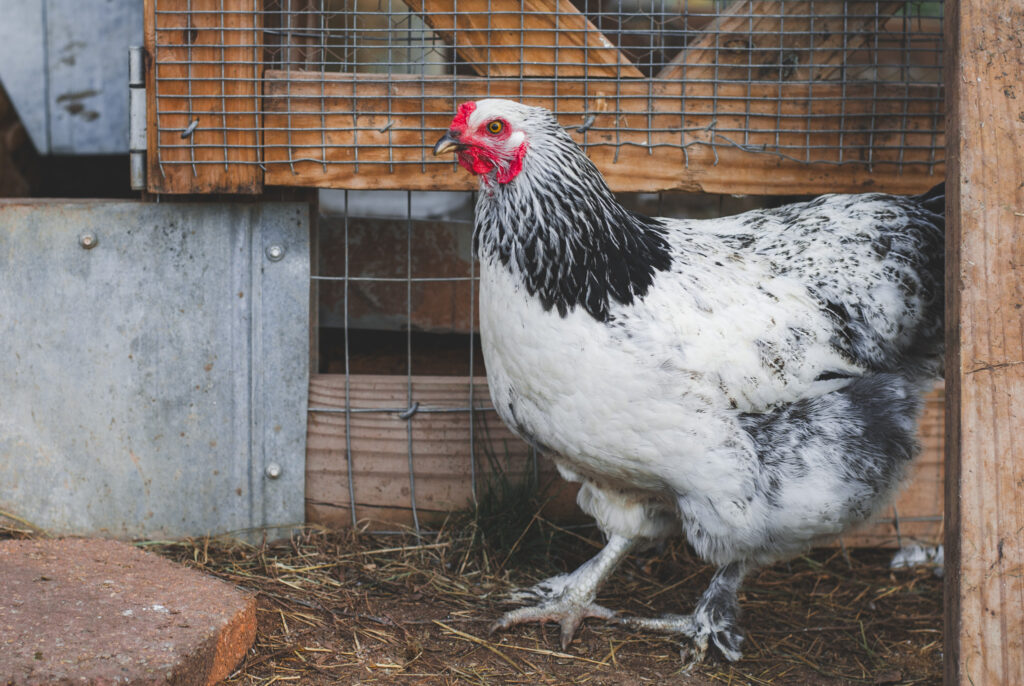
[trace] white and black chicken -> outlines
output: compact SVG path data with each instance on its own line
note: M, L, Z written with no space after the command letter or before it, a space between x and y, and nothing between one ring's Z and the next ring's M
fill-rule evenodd
M498 98L463 103L433 153L457 151L459 164L480 177L473 244L480 263L480 326L491 396L498 413L513 431L551 457L565 479L582 483L577 501L608 537L603 551L574 571L542 582L526 592L537 604L508 611L493 627L503 629L525 621L557 621L565 646L586 616L689 637L683 660L692 664L703 658L711 640L730 661L741 657L736 594L745 574L760 565L787 558L870 517L894 491L916 449L916 421L923 392L943 370L943 194L940 186L918 197L877 194L822 196L811 201L711 220L648 218L619 205L599 172L549 111ZM594 602L598 589L628 552L682 529L698 555L719 567L691 615L621 619Z

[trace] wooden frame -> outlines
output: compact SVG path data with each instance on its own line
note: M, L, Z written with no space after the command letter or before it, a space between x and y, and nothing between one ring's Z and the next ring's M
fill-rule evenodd
M1024 55L1019 29L1024 22L1024 2L1015 0L997 5L978 0L951 3L947 18L947 84L950 115L947 121L950 169L947 185L947 483L945 681L948 685L1024 685L1024 420L1024 216L1024 91L1020 79Z
M860 87L835 84L657 83L643 81L563 83L555 87L552 81L493 82L483 78L460 77L455 98L451 78L391 77L386 80L370 75L267 72L264 104L266 184L341 188L439 190L475 190L476 180L451 164L439 165L428 155L437 134L447 128L458 102L485 96L512 97L531 104L560 109L594 113L593 130L587 133L591 157L616 191L676 190L744 194L780 194L880 190L915 193L941 180L944 167L939 163L913 164L911 155L904 153L904 170L893 164L879 164L873 168L856 159L809 165L731 146L710 147L714 137L748 129L747 148L778 143L832 147L842 144L840 116L849 122L883 121L879 107L860 97L872 92L894 104L906 93L903 87ZM894 131L903 123L921 134L863 132L844 136L849 146L869 140L926 147L933 143L935 118L923 99L891 114ZM809 135L801 129L779 135L772 128L779 112L802 114L814 103L838 102L851 97L842 115L821 119L821 131ZM634 118L644 124L638 131L616 131L616 120ZM933 99L940 91L924 85L912 92ZM326 157L329 164L309 160L309 149ZM386 96L392 99L391 111L385 115L379 104ZM683 128L687 149L677 148ZM678 103L685 98L687 113L679 114ZM618 112L608 112L611 102L618 102ZM648 134L648 125L664 133Z
M875 18L858 11L893 12L902 2L854 4L847 26L795 14L778 0L744 0L735 6L764 14L755 21L737 11L723 13L714 28L748 47L743 67L709 66L717 47L711 39L696 42L650 81L567 0L522 0L529 11L505 27L520 0L465 0L457 6L450 0L411 0L412 5L476 70L480 77L412 77L291 71L256 74L251 53L261 28L249 0L225 0L223 23L231 22L235 44L216 48L210 36L225 26L212 21L213 0L192 0L197 26L182 32L184 42L161 46L150 72L171 79L157 95L150 79L150 191L160 193L258 192L263 185L390 189L473 189L472 177L427 157L435 138L445 129L458 102L486 95L509 96L575 114L563 123L577 127L594 118L580 139L615 191L675 190L743 194L804 194L872 190L918 193L942 179L945 167L931 153L942 145L939 118L931 103L939 97L938 86L860 86L801 79L826 77L842 53L865 42L862 32ZM160 27L183 27L186 0L160 0L161 14L155 14L155 0L147 0L147 45L153 55ZM772 81L756 82L756 60L778 61L783 54L794 68ZM559 49L538 46L538 37L557 30ZM871 149L872 160L842 157L844 149ZM204 79L198 93L187 92L188 76ZM493 12L486 26L475 23L473 10L484 16L486 7ZM845 3L825 3L824 12L842 13ZM263 100L262 112L253 111L247 96ZM222 145L229 137L242 146L237 152ZM181 137L198 117L201 125L189 136ZM163 126L158 138L155 126L158 108ZM785 157L790 148L800 160ZM804 149L816 150L807 161Z

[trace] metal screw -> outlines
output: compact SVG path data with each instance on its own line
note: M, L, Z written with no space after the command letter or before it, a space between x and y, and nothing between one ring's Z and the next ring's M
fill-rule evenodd
M284 256L286 252L284 246L275 243L274 245L268 246L266 250L266 255L269 260L274 261L280 261Z
M276 479L280 477L282 472L282 469L280 465L276 463L271 463L266 466L265 473L268 479Z
M94 248L98 243L98 239L95 234L88 232L80 235L79 242L81 247L88 250Z

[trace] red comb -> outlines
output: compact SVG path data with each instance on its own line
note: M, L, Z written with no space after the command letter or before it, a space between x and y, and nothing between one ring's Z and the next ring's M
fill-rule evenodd
M450 128L453 130L464 130L467 126L467 120L471 113L475 110L477 106L475 102L469 101L458 106L457 111Z

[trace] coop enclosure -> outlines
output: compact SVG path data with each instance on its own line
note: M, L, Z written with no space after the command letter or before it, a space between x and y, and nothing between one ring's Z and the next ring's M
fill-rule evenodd
M507 432L490 407L475 331L475 272L470 250L473 178L430 152L460 102L485 97L506 97L550 108L625 199L646 211L700 214L722 209L692 193L799 196L827 192L920 192L945 178L941 2L706 0L268 0L148 0L146 13L147 83L147 188L152 194L256 194L271 186L330 189L322 194L311 285L314 301L314 373L310 384L306 476L307 518L331 524L366 524L375 529L436 526L448 511L483 496L497 471L544 482L550 470ZM859 544L895 544L908 537L933 543L941 536L943 428L941 392L931 397L920 427L924 451L912 486L880 522L854 537ZM553 516L572 512L571 493L552 493Z

